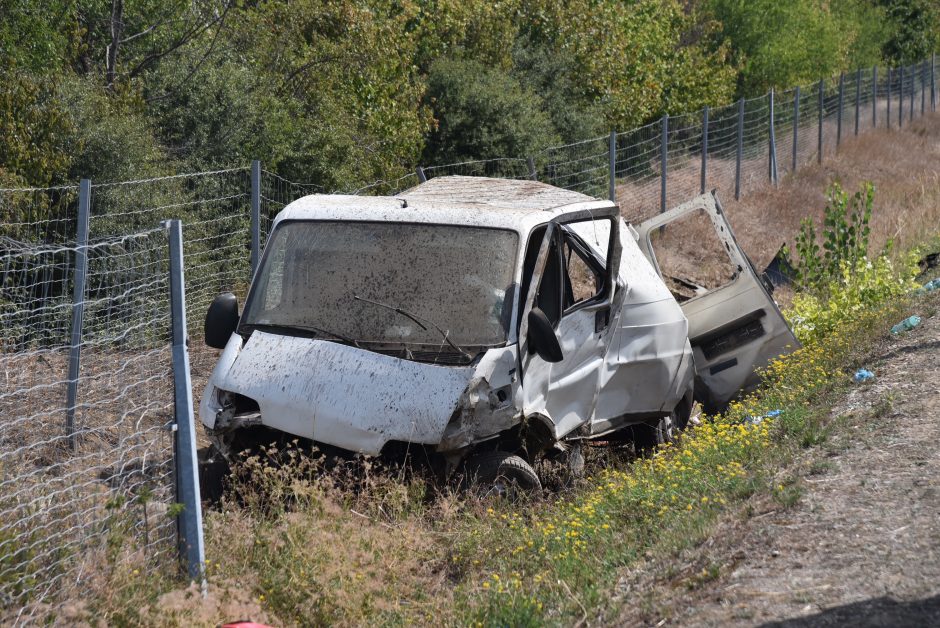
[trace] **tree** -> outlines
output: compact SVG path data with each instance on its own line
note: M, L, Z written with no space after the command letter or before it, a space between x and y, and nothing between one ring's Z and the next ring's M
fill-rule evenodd
M719 24L716 41L729 44L732 51L732 61L741 69L738 81L738 96L750 96L764 93L773 87L786 88L837 74L841 70L876 63L875 52L883 38L877 26L883 15L861 0L791 0L784 2L773 0L704 0L701 10Z
M935 52L940 42L940 7L932 0L879 0L878 4L884 8L890 27L890 35L883 45L884 60L893 65L898 65L914 63L923 59Z
M477 61L456 59L442 59L432 65L429 77L427 100L433 108L437 124L435 129L430 133L424 155L425 164L444 164L474 159L490 159L502 157L527 157L539 150L559 141L548 115L543 111L541 98L500 68L488 67Z

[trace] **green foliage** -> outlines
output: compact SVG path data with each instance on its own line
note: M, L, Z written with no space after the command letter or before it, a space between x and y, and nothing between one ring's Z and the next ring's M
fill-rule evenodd
M266 140L258 157L288 178L319 184L333 190L397 175L414 167L431 121L428 109L420 103L424 85L413 62L418 42L404 35L409 18L392 2L302 0L298 2L268 2L242 14L238 37L245 40L243 50L253 68L265 68L266 80L252 94L264 101L261 112Z
M156 140L154 130L140 97L131 89L108 93L103 90L91 79L72 76L61 80L56 96L68 113L70 131L65 137L64 152L71 158L66 179L71 182L84 177L99 183L134 179L165 174L173 170L167 155Z
M772 87L786 88L836 74L841 70L870 65L878 61L877 52L884 38L880 25L884 14L863 0L839 0L824 3L819 0L790 0L786 2L771 0L704 0L705 12L720 24L717 41L730 44L733 51L733 61L740 66L739 95L745 96L763 93Z
M55 74L64 69L72 53L78 45L81 30L76 18L77 6L75 0L46 0L40 3L29 0L0 0L0 68L13 69L44 75Z
M65 174L71 166L71 157L67 147L67 138L74 128L63 103L58 97L54 84L23 72L0 69L0 138L0 172L7 170L10 181L18 179L27 185L41 187L63 182L66 178Z
M608 126L628 130L666 112L691 111L707 104L721 104L730 101L734 89L735 68L727 63L727 49L723 44L710 49L700 33L712 30L711 23L697 24L695 14L686 12L684 4L676 0L640 0L630 3L583 0L561 3L542 0L525 4L522 10L524 32L531 41L568 59L572 74L587 101L602 104Z
M434 108L438 124L436 129L430 133L425 153L426 163L442 164L477 158L484 159L511 156L527 156L560 140L553 132L550 118L542 109L542 102L538 95L522 86L517 80L498 68L487 67L478 62L469 60L443 59L432 65L429 77L427 98Z
M878 0L877 4L884 9L888 23L889 36L883 45L883 56L888 63L894 65L915 63L935 52L940 44L940 8L934 0Z
M868 257L869 235L874 193L872 183L867 183L851 197L836 183L829 188L820 247L812 218L803 219L796 244L799 261L791 264L796 272L798 285L803 289L795 295L787 315L795 332L803 343L817 341L841 327L855 323L859 315L875 309L915 288L914 280L918 271L916 251L905 257L897 267L885 252L873 259Z
M7 140L0 148L0 179L7 185L48 186L86 176L98 181L244 164L255 158L287 178L331 189L346 189L408 173L418 161L518 156L553 141L574 142L614 129L627 130L662 116L728 103L737 93L751 94L878 62L882 53L893 63L921 58L937 47L938 9L930 0L634 0L573 0L569 2L506 0L264 0L256 3L221 0L141 0L119 3L72 0L0 0L0 131ZM440 73L446 66L493 97L491 104ZM479 137L468 138L447 129L473 130ZM437 99L445 88L457 103ZM504 113L512 118L502 121L485 117Z
M524 38L519 40L513 53L513 67L512 74L524 88L538 95L542 101L541 108L548 116L555 131L564 143L571 143L605 134L609 130L605 121L603 105L584 96L573 64L570 59L543 45Z
M844 264L853 269L868 253L871 215L874 197L874 187L869 181L850 198L837 182L827 190L828 202L824 211L824 228L822 234L822 250L819 245L814 223L811 218L804 218L796 241L797 263L789 262L797 274L797 282L803 289L818 290L826 286L832 279L840 276Z
M883 255L871 260L864 256L853 263L843 260L839 266L839 272L833 276L821 293L801 292L796 294L790 307L786 313L792 327L800 340L805 343L818 341L840 328L853 324L862 316L886 304L898 299L916 287L914 279L918 271L916 254L907 256L897 267L888 257Z

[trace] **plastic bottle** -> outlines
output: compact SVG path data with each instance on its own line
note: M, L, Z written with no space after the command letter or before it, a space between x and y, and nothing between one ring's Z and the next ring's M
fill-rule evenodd
M914 315L902 321L891 328L891 334L898 334L904 331L909 331L920 325L921 319L919 316Z

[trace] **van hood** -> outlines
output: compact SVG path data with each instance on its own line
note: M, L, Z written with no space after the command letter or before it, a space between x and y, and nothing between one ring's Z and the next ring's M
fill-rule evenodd
M211 430L220 407L216 396L219 389L240 394L257 401L263 425L295 435L361 453L377 455L387 442L392 440L431 444L439 443L446 427L473 375L474 367L448 367L413 362L328 341L254 331L244 346L240 336L232 335L212 375L200 408L201 419Z

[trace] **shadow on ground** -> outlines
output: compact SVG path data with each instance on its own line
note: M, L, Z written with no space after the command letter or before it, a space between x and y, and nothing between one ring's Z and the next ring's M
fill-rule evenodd
M814 615L763 624L762 628L798 628L828 626L852 626L856 628L894 627L898 628L932 626L940 626L940 595L928 598L906 602L900 602L887 597L874 598L860 602L832 608Z

